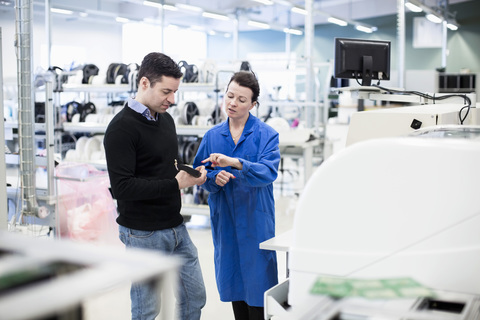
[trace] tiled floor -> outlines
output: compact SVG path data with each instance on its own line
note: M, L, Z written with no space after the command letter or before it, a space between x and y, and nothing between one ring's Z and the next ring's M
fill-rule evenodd
M191 222L189 222L189 230L191 237L198 249L202 269L207 292L207 302L202 312L202 319L209 320L227 320L234 319L230 303L221 302L217 291L214 273L213 252L213 247L211 233L207 216L193 216ZM85 304L86 320L103 320L107 319L126 320L130 319L130 310L129 287L125 287L116 289L112 291L103 293L97 297L91 299ZM292 228L293 219L296 201L298 192L301 187L297 187L303 179L295 172L285 173L283 180L279 177L275 186L276 210L276 234L278 235ZM277 254L278 260L278 265L279 281L285 280L286 270L286 257L285 253L281 252ZM283 181L283 185L279 182Z

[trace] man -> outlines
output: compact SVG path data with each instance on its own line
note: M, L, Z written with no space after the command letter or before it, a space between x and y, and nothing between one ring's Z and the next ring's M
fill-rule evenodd
M124 108L111 121L106 131L104 141L108 171L113 195L117 202L119 215L118 219L120 238L127 248L141 248L155 250L182 257L184 263L180 270L177 298L178 315L181 320L200 319L201 309L205 304L206 296L202 274L195 245L191 241L180 212L181 206L181 189L205 183L206 171L204 167L200 167L201 176L196 178L183 171L177 171L175 162L178 157L178 142L173 118L166 111L175 101L174 96L181 82L182 72L176 63L169 57L161 53L153 52L145 56L138 73L138 91L136 97L128 100ZM131 289L132 319L154 319L159 312L158 298L153 287L147 284L133 284Z

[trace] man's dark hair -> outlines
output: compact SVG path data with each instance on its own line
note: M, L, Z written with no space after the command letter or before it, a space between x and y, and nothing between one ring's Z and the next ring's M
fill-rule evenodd
M239 71L235 73L234 73L229 82L229 86L232 81L233 81L237 83L238 85L249 88L252 90L252 102L257 102L257 106L258 104L258 98L260 91L260 89L258 81L254 73L250 71Z
M175 61L168 56L162 53L156 52L151 52L145 56L141 64L140 68L138 72L138 82L142 77L146 77L149 80L152 87L156 84L155 83L162 80L162 76L172 77L176 79L180 79L183 75L179 67Z

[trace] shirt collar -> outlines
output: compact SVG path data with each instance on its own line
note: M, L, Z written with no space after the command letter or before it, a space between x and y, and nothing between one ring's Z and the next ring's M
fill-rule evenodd
M146 118L151 121L155 121L158 119L153 117L152 116L149 109L146 106L134 99L129 97L127 101L128 106L133 110L136 112L141 114Z

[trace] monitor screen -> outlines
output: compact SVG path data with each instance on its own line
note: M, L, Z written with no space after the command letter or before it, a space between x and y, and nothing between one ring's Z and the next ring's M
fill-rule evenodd
M371 86L371 80L390 80L390 54L391 48L390 41L340 38L335 38L335 47L334 78L356 79L359 84L363 86Z

